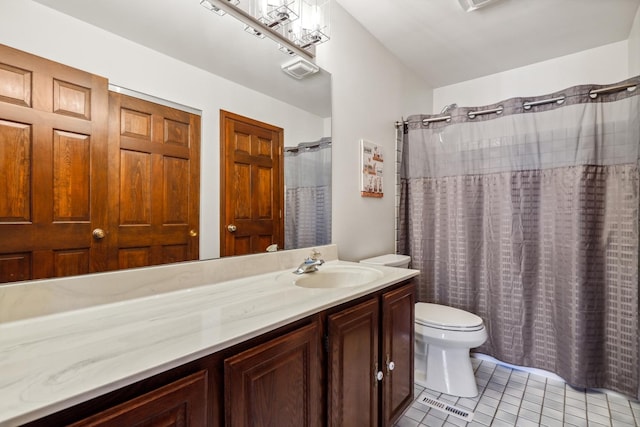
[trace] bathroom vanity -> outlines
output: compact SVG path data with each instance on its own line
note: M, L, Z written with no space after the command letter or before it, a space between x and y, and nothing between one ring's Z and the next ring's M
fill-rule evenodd
M413 316L415 293L411 278L419 274L416 270L367 266L338 260L335 245L319 248L326 262L317 273L297 276L291 272L307 254L309 249L165 266L49 281L49 288L16 288L20 286L38 286L38 282L0 289L0 303L14 318L2 318L0 325L0 426L26 425L187 425L236 426L259 425L296 426L345 425L389 426L413 400ZM34 300L41 308L21 310L17 307L21 298ZM67 297L82 306L76 308L58 300ZM125 291L118 287L127 277L133 285ZM307 276L324 273L331 283Z

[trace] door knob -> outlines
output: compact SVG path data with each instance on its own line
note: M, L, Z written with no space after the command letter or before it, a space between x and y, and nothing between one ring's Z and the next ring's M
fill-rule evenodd
M192 229L189 232L189 236L192 237L196 237L198 236L198 232L196 230Z
M99 240L103 239L106 235L105 231L103 229L97 228L92 231L92 235L94 239Z
M237 228L235 225L231 224L227 226L227 228L229 232L234 232L238 229Z

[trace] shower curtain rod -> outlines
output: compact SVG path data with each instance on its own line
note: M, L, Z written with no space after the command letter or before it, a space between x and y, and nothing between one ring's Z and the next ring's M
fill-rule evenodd
M593 100L599 95L625 90L634 91L637 87L637 83L627 83L629 84L616 85L593 90L589 91L589 95ZM562 104L567 97L563 95L561 96L555 97L537 101L531 101L523 102L523 108L528 111L532 107L552 103ZM501 114L503 110L502 106L494 109L473 111L468 112L467 114L469 118L473 118L479 115L495 113L497 114ZM445 115L447 116L442 116L427 118L422 120L423 125L427 125L431 123L451 120L451 115ZM395 127L398 128L408 125L410 121L395 121Z
M309 143L301 143L296 146L292 147L284 147L284 152L297 152L302 149L307 150L318 148L324 146L331 145L332 140L328 139L320 140L320 141Z

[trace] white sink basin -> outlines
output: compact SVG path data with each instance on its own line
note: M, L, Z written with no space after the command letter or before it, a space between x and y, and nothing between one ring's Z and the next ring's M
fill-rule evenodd
M367 267L343 265L326 265L319 267L318 271L311 273L306 273L298 276L293 280L296 286L307 288L336 288L353 287L372 282L383 277L383 273L375 269Z

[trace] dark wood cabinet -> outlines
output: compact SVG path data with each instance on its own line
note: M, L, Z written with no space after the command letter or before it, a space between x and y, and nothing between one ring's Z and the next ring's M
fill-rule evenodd
M328 316L328 426L391 426L411 402L413 397L413 315L415 295L413 285L408 285L372 298L355 306Z
M376 377L379 367L379 300L376 298L328 316L328 426L377 426L378 414L378 381Z
M71 427L105 427L134 426L161 427L202 426L206 425L207 389L207 371L201 371L155 390L72 424Z
M404 282L322 311L245 341L95 398L28 423L29 427L58 425L99 426L239 426L314 427L319 426L391 426L413 400L413 349L414 285L410 282Z
M382 426L390 426L399 418L404 410L410 405L413 400L414 372L414 316L415 294L413 285L408 285L386 293L382 295L382 350L384 378L382 384Z
M321 425L321 378L320 337L318 323L314 323L245 351L224 361L225 395L225 424L232 427L249 426L296 427Z

